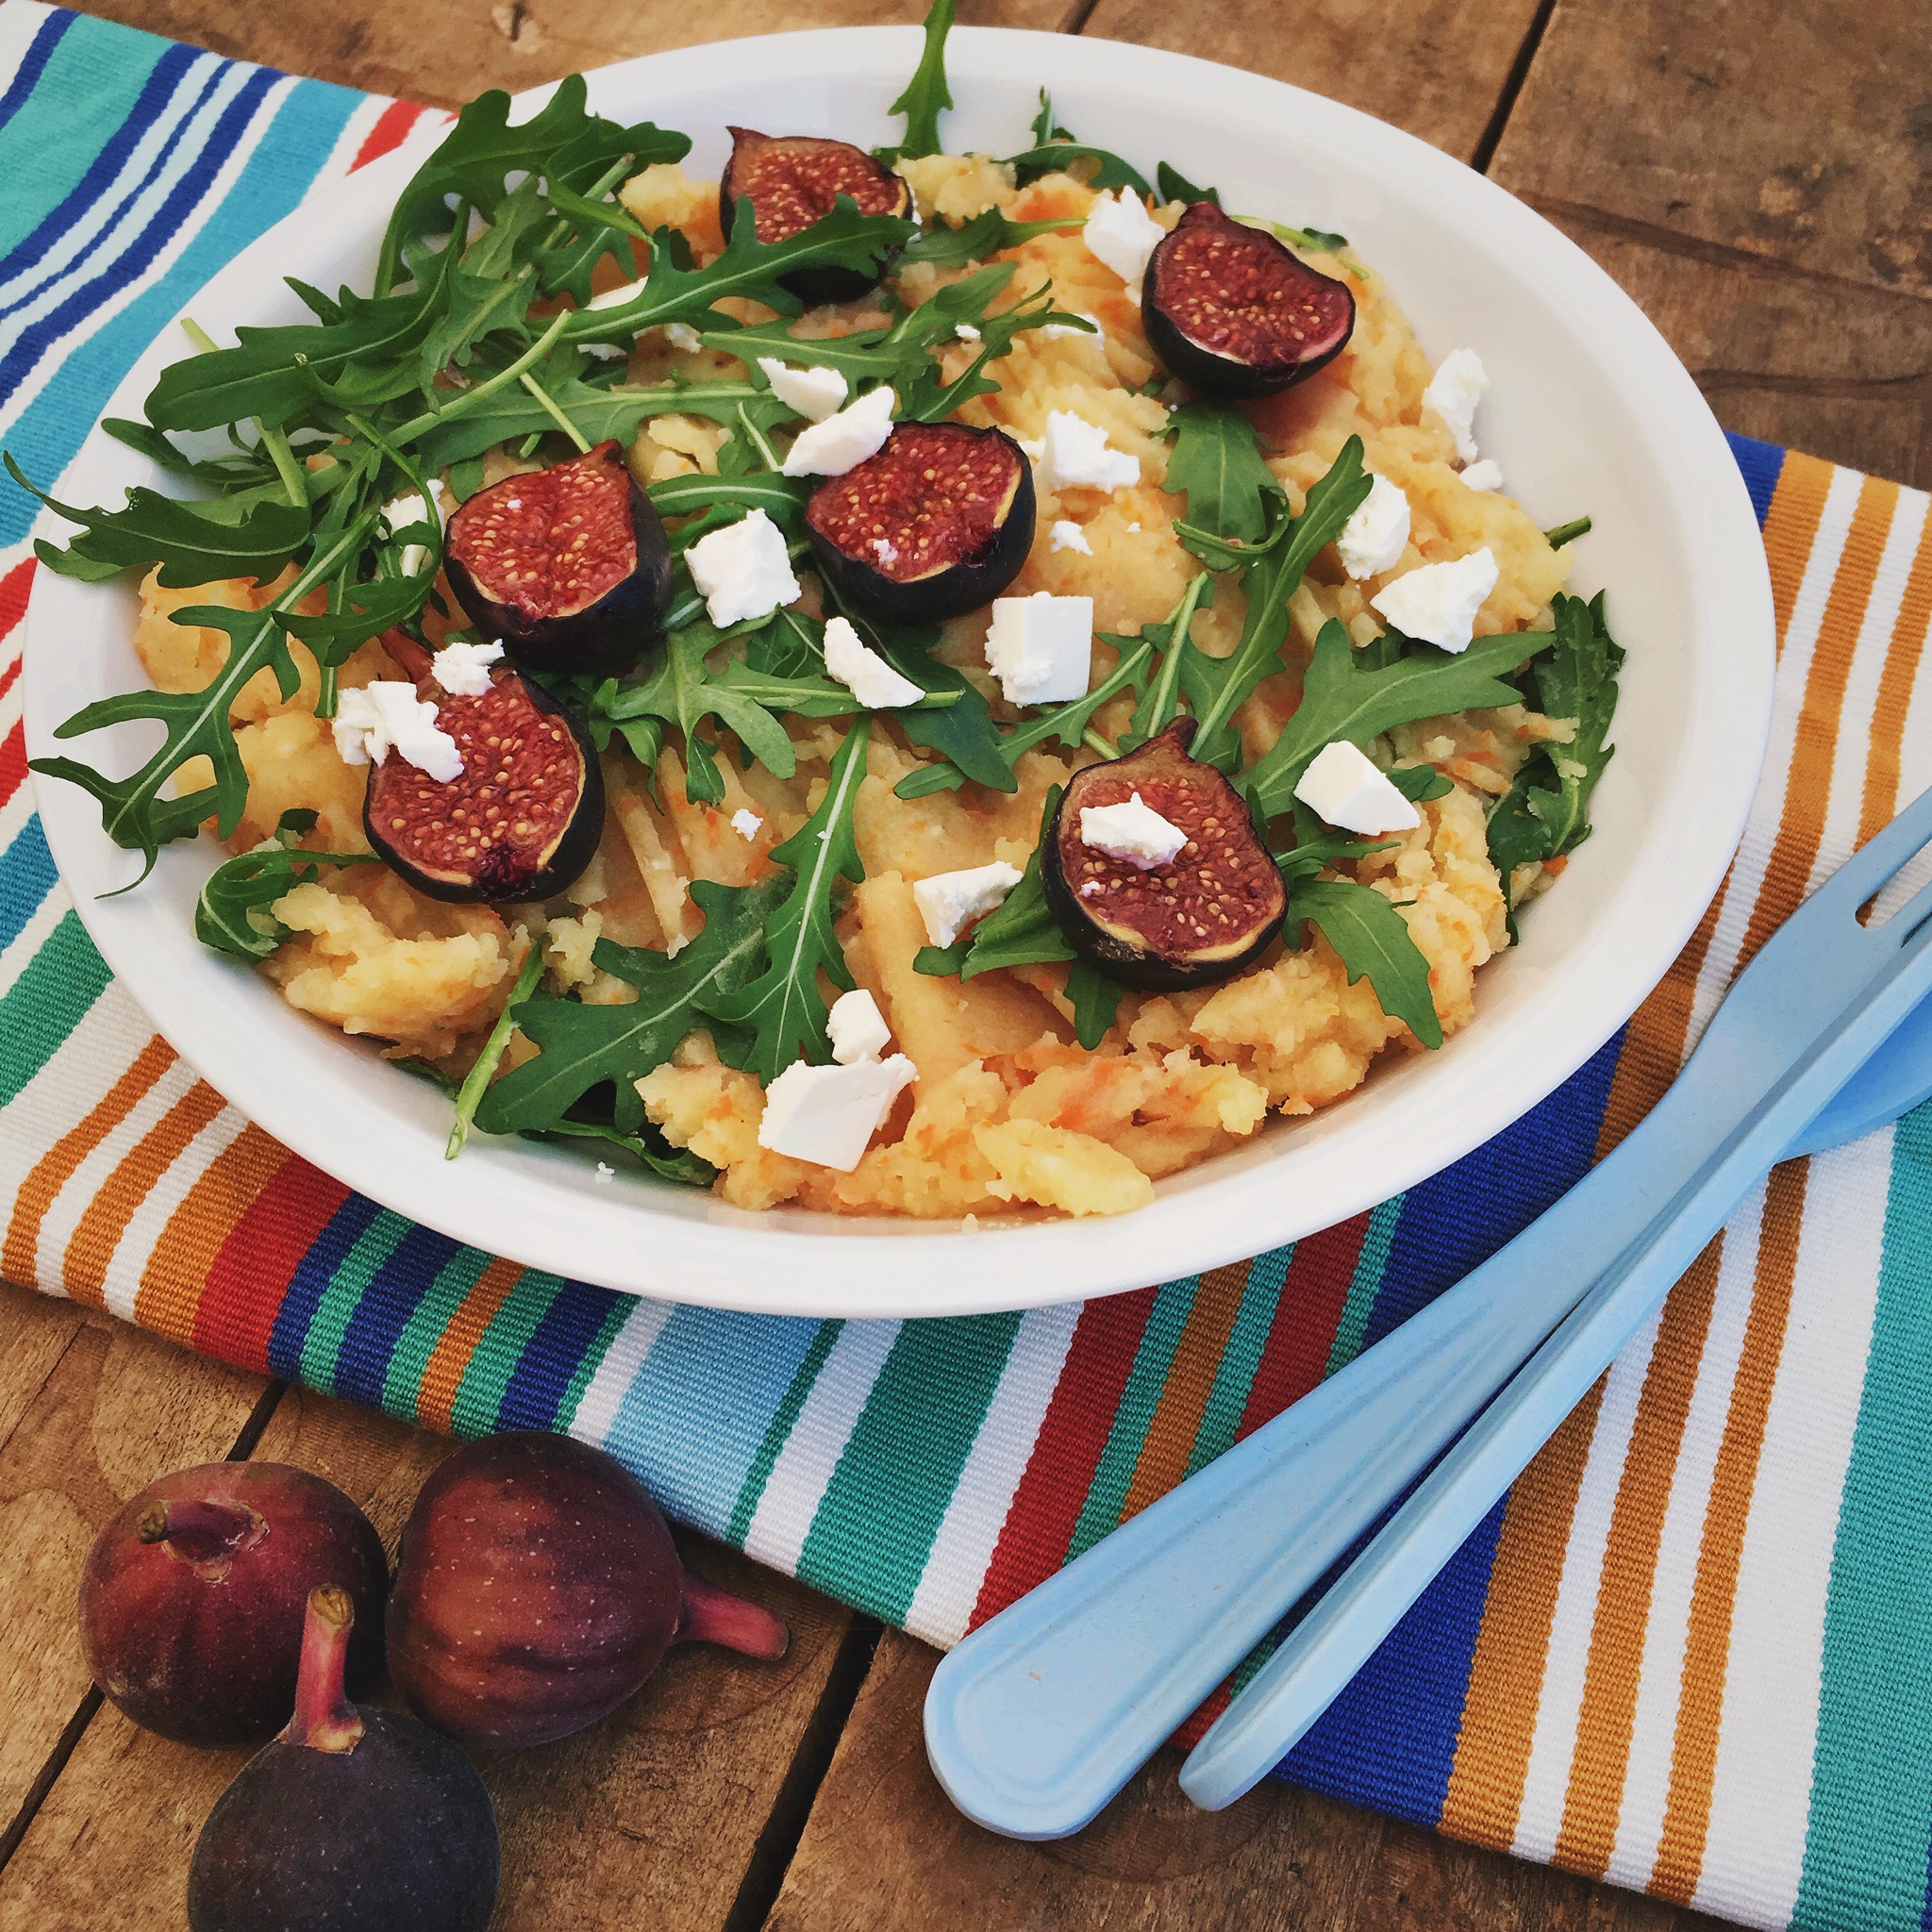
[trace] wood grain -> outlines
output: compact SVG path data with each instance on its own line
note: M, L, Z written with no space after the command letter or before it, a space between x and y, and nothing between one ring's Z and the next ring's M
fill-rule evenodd
M852 1615L840 1606L698 1539L684 1540L705 1574L774 1606L792 1629L792 1649L778 1665L757 1665L703 1645L676 1650L637 1700L602 1724L548 1748L478 1759L498 1807L506 1872L495 1932L536 1932L567 1923L597 1927L632 1920L699 1931L725 1925L794 1757L808 1730ZM0 1879L0 1927L82 1926L96 1900L113 1898L116 1925L129 1932L176 1932L193 1840L208 1811L248 1753L193 1751L141 1731L108 1706L92 1721ZM392 1550L421 1480L453 1445L393 1420L296 1389L285 1393L257 1448L258 1457L293 1462L328 1477L361 1503ZM71 1626L71 1589L51 1595ZM196 1360L155 1343L177 1366Z
M1162 47L1258 72L1367 110L1466 160L1474 156L1538 8L1533 0L1219 0L1219 4L1175 7L1171 0L1100 0L1081 31L1091 35Z
M622 58L702 42L808 27L916 23L924 16L924 0L709 0L702 7L668 0L87 0L82 9L218 52L359 89L452 108L488 88L524 89ZM1077 13L1078 0L961 0L961 22L1055 30Z
M920 1738L920 1707L938 1657L910 1640L888 1632L849 1721L768 1924L768 1932L866 1932L890 1925L929 1932L1057 1932L1105 1926L1108 1932L1197 1932L1201 1926L1384 1932L1716 1932L1716 1922L1468 1846L1317 1796L1270 1783L1221 1814L1195 1811L1177 1791L1177 1755L1164 1752L1081 1837L1057 1844L1026 1844L987 1834L954 1811L928 1770Z
M0 1283L0 1830L8 1824L89 1689L75 1615L79 1573L94 1534L124 1500L167 1469L225 1457L266 1384L74 1306Z
M1872 0L1729 0L1723 7L1685 6L1674 0L1559 0L1499 148L1493 175L1519 192L1584 206L1880 291L1932 295L1932 9L1922 4L1872 4Z

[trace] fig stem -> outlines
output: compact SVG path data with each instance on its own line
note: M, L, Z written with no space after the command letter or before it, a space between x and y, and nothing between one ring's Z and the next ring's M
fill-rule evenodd
M575 445L580 454L588 455L592 446L575 424L526 369L519 377L521 384Z
M259 1514L242 1504L207 1499L171 1499L151 1503L137 1523L137 1535L142 1543L166 1542L173 1553L190 1562L210 1562L254 1545L267 1533L267 1524Z
M354 1603L347 1591L336 1585L322 1585L310 1591L306 1607L294 1707L291 1720L279 1735L282 1743L339 1754L352 1752L364 1734L363 1719L345 1696L344 1674L349 1637L354 1621Z
M773 1612L715 1586L687 1568L683 1579L683 1612L675 1641L709 1641L746 1655L771 1660L783 1657L789 1646L789 1635L783 1623Z

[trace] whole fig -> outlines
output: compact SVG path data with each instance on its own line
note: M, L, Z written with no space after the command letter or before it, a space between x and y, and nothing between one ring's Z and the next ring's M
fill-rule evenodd
M325 1585L310 1593L300 1648L299 1685L293 1716L281 1734L249 1761L219 1799L197 1840L188 1879L190 1932L481 1932L493 1911L500 1869L500 1842L490 1795L460 1749L406 1714L356 1707L343 1694L343 1670L355 1615L347 1591Z
M568 1735L608 1713L640 1689L675 1640L709 1640L763 1658L783 1655L787 1633L774 1616L685 1572L660 1510L642 1485L614 1458L579 1441L543 1432L518 1432L483 1439L454 1451L425 1481L403 1535L387 1628L391 1678L421 1717L469 1744L527 1746Z
M88 1668L105 1694L139 1724L182 1742L208 1746L258 1743L274 1735L293 1707L306 1601L316 1585L333 1582L348 1592L360 1625L347 1657L352 1687L373 1685L381 1666L380 1617L389 1574L381 1541L363 1512L334 1485L299 1468L266 1462L230 1461L195 1466L162 1476L127 1501L100 1531L84 1564L79 1593L80 1629Z

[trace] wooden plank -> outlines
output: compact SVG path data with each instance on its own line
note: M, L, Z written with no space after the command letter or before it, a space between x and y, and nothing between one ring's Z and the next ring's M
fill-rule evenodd
M0 1831L8 1825L89 1689L75 1609L80 1569L96 1532L125 1498L168 1469L225 1456L267 1385L263 1380L192 1356L107 1317L0 1283L0 1546L9 1554L0 1573Z
M480 1760L498 1809L505 1848L505 1887L495 1932L533 1932L563 1924L658 1923L697 1932L725 1924L831 1674L852 1615L816 1593L692 1538L691 1550L707 1575L773 1605L791 1625L793 1648L779 1665L759 1666L702 1646L675 1652L638 1699L608 1721L555 1746ZM0 1879L0 1924L52 1926L90 1923L95 1900L111 1898L123 1932L177 1932L191 1849L203 1819L247 1753L192 1751L139 1730L108 1706L92 1722ZM452 1445L396 1421L294 1389L279 1404L256 1453L323 1473L362 1503L392 1549L420 1481ZM169 1350L175 1370L194 1359Z
M1491 171L1518 192L1602 209L1622 218L1796 266L1875 291L1932 296L1932 8L1904 0L1791 5L1790 0L1733 0L1722 7L1682 6L1675 0L1559 0Z
M889 1632L853 1711L767 1925L767 1932L867 1932L874 1926L918 1926L921 1932L983 1932L1024 1925L1030 1932L1105 1926L1108 1932L1196 1932L1201 1926L1292 1927L1298 1932L1717 1932L1717 1922L1468 1846L1272 1782L1221 1814L1195 1811L1177 1790L1177 1755L1166 1752L1081 1836L1057 1844L1027 1844L985 1833L954 1811L928 1769L921 1739L921 1703L938 1657L924 1646Z
M924 0L711 0L702 8L664 0L330 0L330 4L261 4L261 0L86 0L82 9L228 55L374 92L451 108L491 87L519 90L631 57L696 43L807 27L915 23L924 16ZM1053 30L1072 22L1079 0L963 0L961 21Z
M1162 47L1268 75L1364 109L1468 160L1475 154L1515 58L1537 13L1537 0L1301 0L1291 9L1273 0L1219 0L1217 5L1175 7L1171 0L1100 0L1082 29L1085 34Z

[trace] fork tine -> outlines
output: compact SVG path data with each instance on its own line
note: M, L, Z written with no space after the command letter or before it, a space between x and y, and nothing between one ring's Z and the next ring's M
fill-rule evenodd
M1909 941L1932 913L1932 880L1918 889L1905 904L1886 920L1881 930L1895 934L1898 943L1902 946Z
M1806 907L1833 908L1846 916L1852 916L1932 840L1932 787L1922 792L1875 836L1840 868L1813 894ZM1915 897L1910 909L1917 910L1919 901Z

